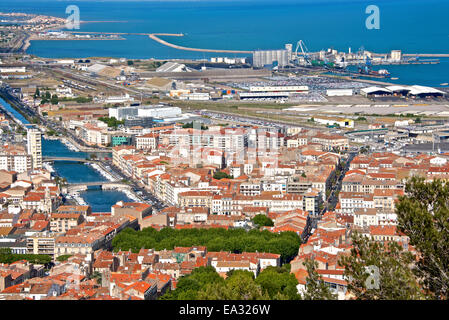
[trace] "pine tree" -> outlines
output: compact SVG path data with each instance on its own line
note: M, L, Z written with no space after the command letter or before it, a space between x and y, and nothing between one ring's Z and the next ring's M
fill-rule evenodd
M406 234L410 239L410 243L419 252L416 267L414 270L424 290L434 298L439 299L448 299L449 295L449 185L438 179L434 180L430 183L426 183L423 178L413 177L406 185L405 192L406 196L401 197L396 210L398 217L398 230Z
M410 252L406 251L397 243L393 241L386 244L368 239L368 238L355 232L352 236L353 247L349 256L343 256L338 263L345 268L344 275L348 282L348 291L355 296L356 299L369 300L414 300L423 298L418 282L412 271L411 266L415 258Z
M322 281L322 277L317 273L316 269L318 266L317 262L309 259L303 262L307 269L308 275L306 279L306 290L303 295L303 300L335 300L336 298L335 294L333 294L328 286Z

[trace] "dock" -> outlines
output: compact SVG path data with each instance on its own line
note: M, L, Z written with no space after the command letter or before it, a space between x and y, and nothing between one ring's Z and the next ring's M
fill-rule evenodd
M159 38L158 36L183 36L183 34L174 34L176 35L168 34L163 34L157 33L159 34L150 34L149 37L154 40L166 46L168 46L176 49L190 51L204 52L225 53L234 53L251 54L252 52L253 51L232 50L209 49L192 48L180 46L173 44Z
M181 33L178 34L174 33L125 33L93 32L86 32L68 31L64 31L68 33L88 34L92 34L115 35L140 35L147 36L153 40L161 44L175 49L189 51L203 52L224 53L250 54L252 54L252 51L238 50L211 49L193 48L176 45L168 42L158 37L161 36L178 37L182 37L185 35Z

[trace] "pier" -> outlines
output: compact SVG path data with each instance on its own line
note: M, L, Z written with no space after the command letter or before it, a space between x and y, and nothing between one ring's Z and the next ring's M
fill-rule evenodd
M166 46L168 46L176 49L190 51L204 52L223 53L232 53L251 54L252 52L253 51L232 50L207 49L192 48L180 46L173 44L159 38L158 36L183 36L183 34L176 35L164 34L150 34L149 37L154 40Z
M162 36L181 37L185 35L181 33L177 34L173 33L123 33L111 32L113 33L107 32L84 32L68 31L64 31L68 33L87 34L92 34L115 35L140 35L147 36L153 40L161 44L175 49L189 51L203 52L224 53L235 53L248 54L252 54L252 51L238 50L211 49L193 48L176 45L168 42L158 37Z

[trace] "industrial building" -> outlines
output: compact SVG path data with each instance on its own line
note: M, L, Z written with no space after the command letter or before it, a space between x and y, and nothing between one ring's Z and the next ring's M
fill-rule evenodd
M253 67L261 68L268 65L272 66L277 63L278 66L283 67L288 65L289 61L289 51L285 49L279 50L257 50L253 52Z
M409 96L422 98L429 97L439 97L443 96L446 92L430 87L423 86L417 85L411 86L390 86L383 88L374 86L360 89L360 94L366 96L379 96L390 95L397 94L395 95L401 94L405 96Z
M367 97L372 96L379 96L386 95L390 95L393 93L389 90L384 88L372 86L373 87L369 87L360 89L360 94Z
M305 92L309 90L308 86L250 86L249 89L250 92Z
M239 95L240 99L256 99L267 98L272 99L289 98L290 94L289 92L240 92Z
M182 64L174 62L166 62L166 63L156 69L156 72L184 72L189 71L184 64Z
M137 116L137 108L135 107L119 107L115 108L109 108L109 116L110 118L115 117L116 119L120 121L129 117L132 117Z
M179 107L169 107L161 105L153 106L155 105L148 105L146 106L135 106L125 107L109 108L109 117L114 117L118 120L122 121L121 120L137 118L155 118L174 117L179 116L182 112Z
M129 117L124 120L125 121L124 125L125 127L129 127L140 126L144 128L153 127L154 125L154 118L152 117Z
M137 116L140 117L166 118L167 117L176 117L182 114L182 110L178 107L174 107L156 106L148 105L150 106L141 106L137 107L138 112Z
M321 116L319 117L314 117L314 121L321 124L331 126L339 125L337 126L341 127L350 128L354 128L354 120L350 119L341 118L335 117L325 117Z
M199 93L193 93L183 94L179 96L179 99L184 100L189 100L202 101L206 101L211 99L209 98L211 98L209 93L201 93L197 92Z
M353 89L329 89L327 90L326 91L326 95L329 96L352 96L353 94Z

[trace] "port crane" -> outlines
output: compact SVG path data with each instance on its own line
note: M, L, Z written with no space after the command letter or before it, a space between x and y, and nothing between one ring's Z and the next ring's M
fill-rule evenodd
M358 68L359 72L359 73L363 73L368 74L372 71L372 65L371 60L367 55L365 58L364 64L359 64Z
M296 47L295 54L296 60L298 57L298 49L300 48L305 61L307 65L311 65L311 62L309 56L309 52L303 40L299 40Z

